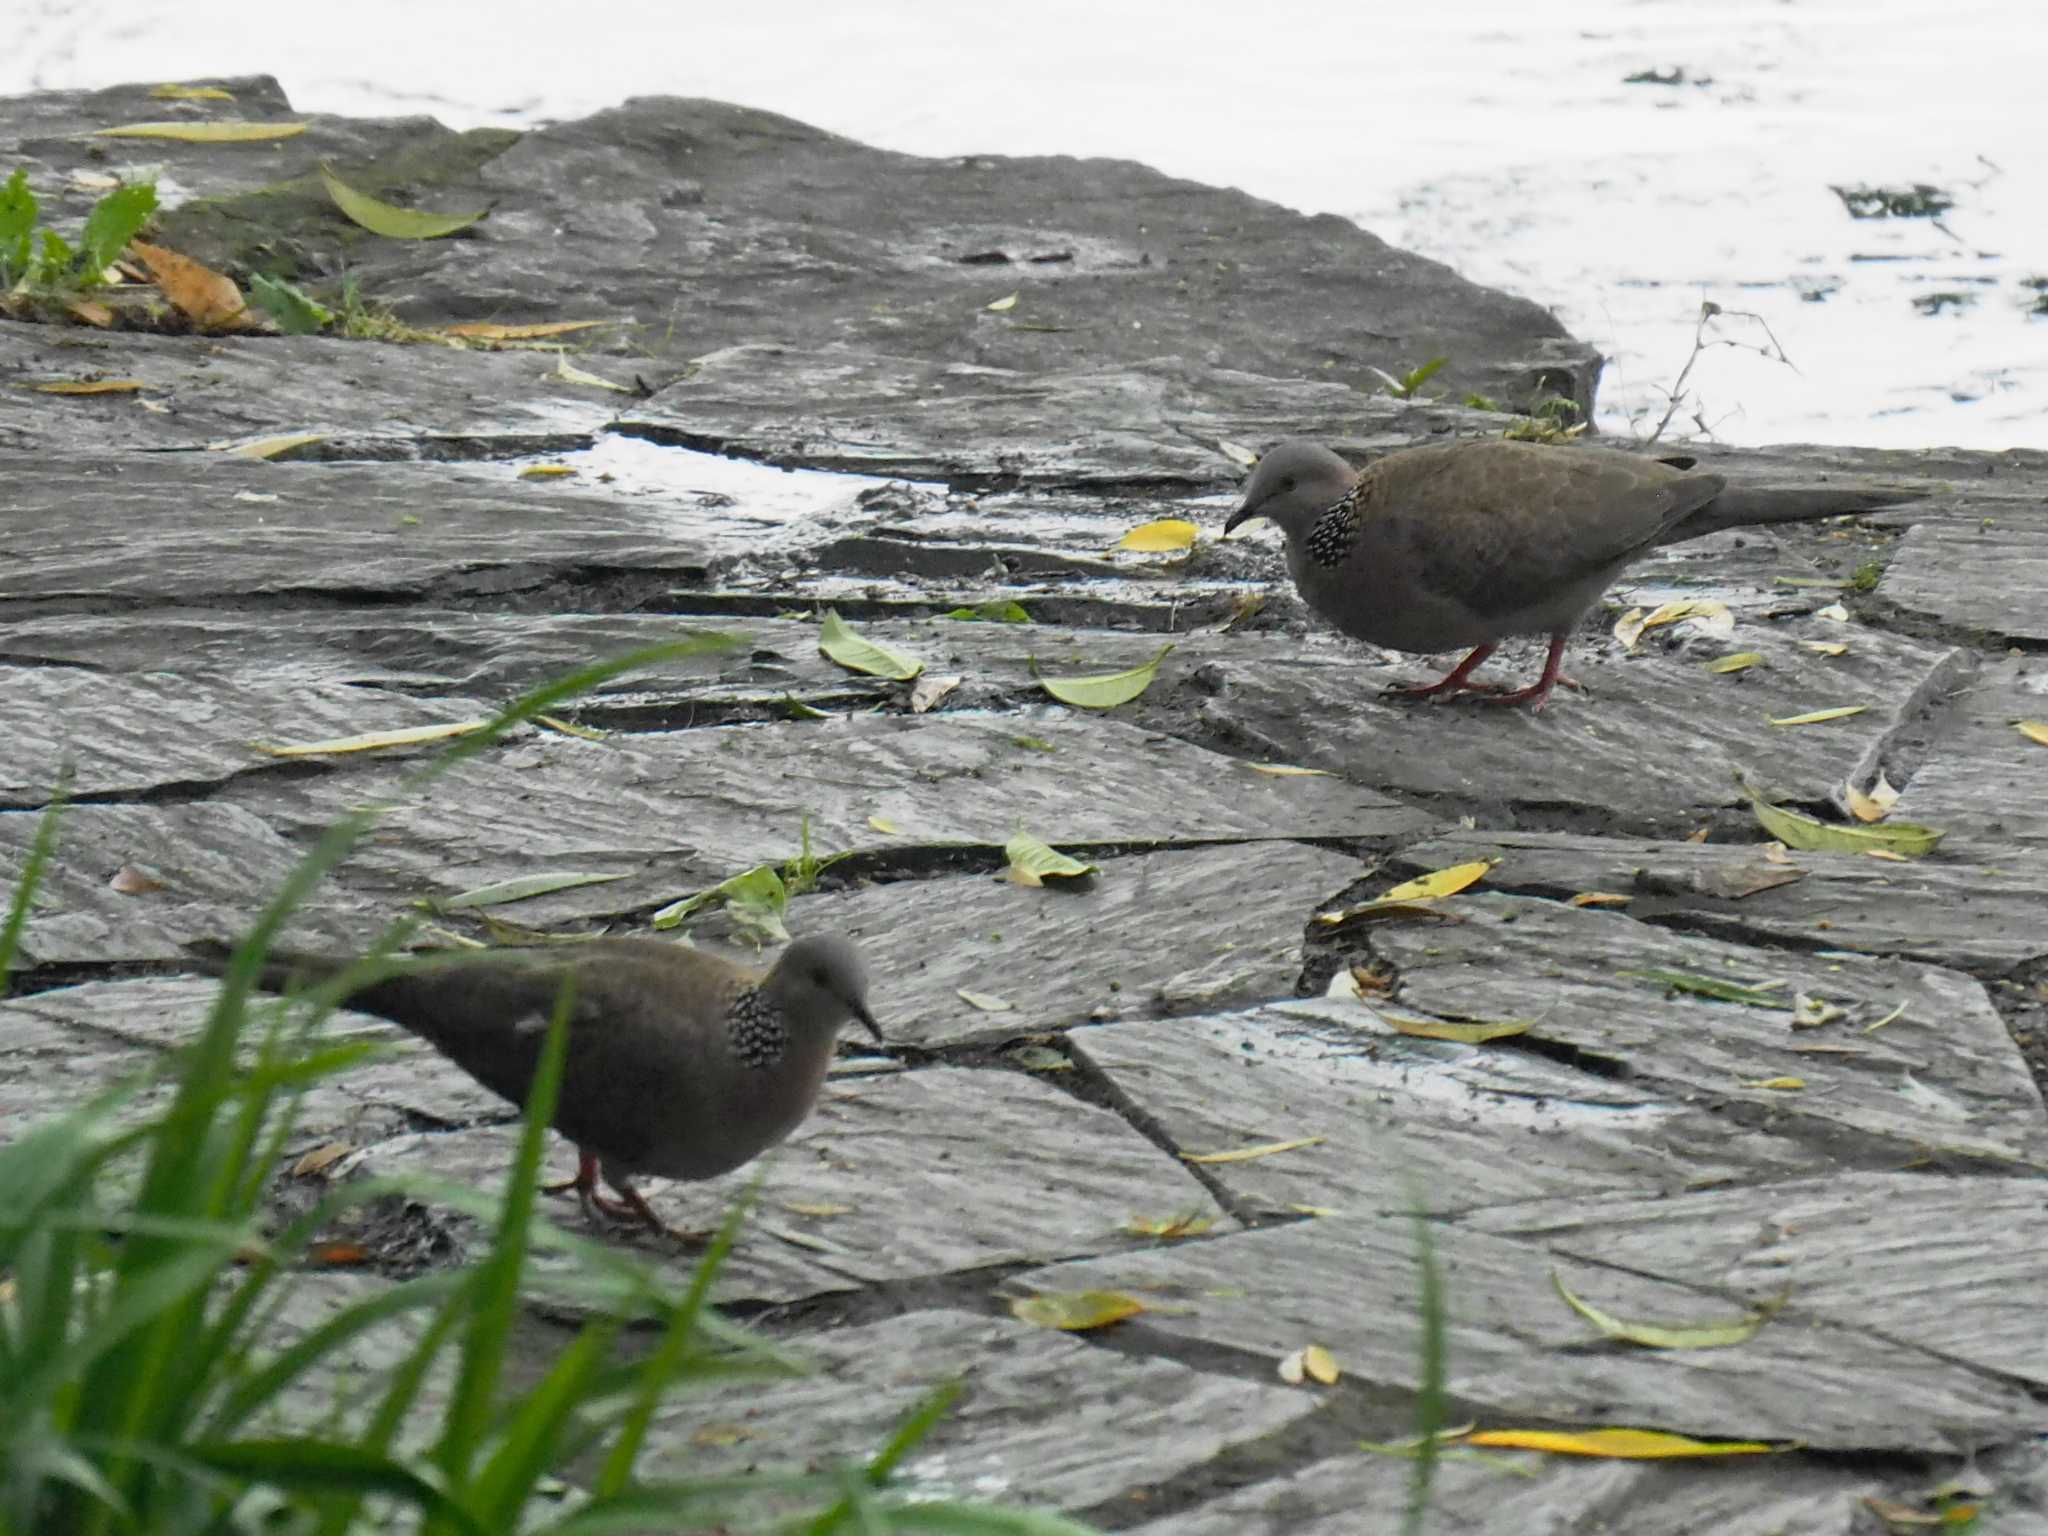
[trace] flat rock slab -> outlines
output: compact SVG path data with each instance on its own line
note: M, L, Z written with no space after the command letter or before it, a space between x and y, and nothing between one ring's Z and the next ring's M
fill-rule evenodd
M1758 845L1653 841L1534 831L1459 831L1399 850L1387 863L1402 875L1415 875L1479 859L1499 860L1486 878L1489 887L1561 899L1589 893L1625 897L1628 916L1732 939L1898 955L1992 975L2048 955L2048 870L2034 854L1992 868L1955 857L1962 848L1945 839L1937 855L1900 863L1853 854L1793 850L1776 863ZM2015 795L2013 814L2029 816L2029 799ZM1899 810L1897 820L1916 819L1922 813ZM1950 815L1944 825L1966 827L1969 823Z
M1943 856L1969 858L2029 880L2048 880L2048 797L2040 792L2048 767L2048 747L2017 730L2017 721L2048 723L2048 666L2032 657L2002 659L1984 668L1964 691L1951 700L1939 734L1904 786L1892 813L1897 819L1921 822L1944 830ZM2048 927L2048 907L2036 906L2037 920Z
M707 731L670 731L595 742L548 733L468 759L444 776L426 799L410 798L379 820L379 837L363 846L342 875L353 886L399 897L447 896L498 880L555 871L624 873L628 878L522 903L517 916L527 924L631 912L699 890L753 865L797 857L806 821L815 851L880 853L919 848L1001 848L1021 827L1061 848L1324 838L1382 839L1414 834L1434 821L1384 796L1334 779L1273 780L1230 758L1111 719L1049 706L1001 715L861 716ZM353 805L392 797L411 768L403 760L348 763L324 775L245 777L221 793L291 836L308 836Z
M1547 1253L1529 1244L1454 1227L1431 1233L1449 1311L1447 1389L1458 1412L1494 1428L1522 1424L1656 1428L1708 1438L1788 1441L1823 1450L1955 1453L2048 1430L2048 1408L2006 1374L1971 1367L1882 1334L1815 1318L1796 1299L1743 1346L1658 1352L1603 1342L1552 1288L1553 1270L1574 1293L1614 1316L1682 1326L1731 1321L1741 1310L1725 1297ZM1409 1221L1327 1219L1030 1271L1005 1282L1018 1293L1102 1289L1132 1292L1155 1308L1122 1327L1178 1340L1196 1340L1275 1360L1313 1341L1332 1351L1344 1374L1338 1390L1375 1396L1415 1390L1420 1332L1415 1237Z
M161 1068L167 1055L198 1040L220 991L212 979L150 977L49 989L0 1004L0 1038L11 1064L3 1075L25 1104L42 1113L83 1101L124 1076ZM369 1044L378 1048L368 1060L311 1086L298 1101L294 1134L286 1149L288 1158L340 1139L358 1147L424 1123L461 1126L513 1118L518 1111L401 1029L382 1020L340 1009L322 1023L320 1045ZM257 1060L258 1030L249 1029L238 1043L238 1060L247 1067ZM158 1103L165 1090L151 1087L138 1103ZM265 998L258 1003L256 1017L276 1004Z
M75 667L0 667L0 808L38 808L54 798L54 764L72 764L71 794L88 797L198 787L256 768L278 768L281 759L261 749L332 740L368 732L443 725L496 713L472 701L409 698L332 683L279 681L264 689L252 678L245 687L184 677L168 672L109 676Z
M1026 889L999 877L973 876L899 883L800 898L790 905L791 931L839 930L861 942L868 953L895 957L876 993L890 1043L932 1046L1058 1029L1090 1019L1198 1012L1290 993L1303 966L1303 931L1310 913L1357 877L1363 867L1355 858L1302 844L1263 843L1104 860L1098 875ZM964 1000L964 992L1011 1005L995 1011Z
M1463 922L1388 933L1378 941L1399 966L1400 988L1386 1015L1528 1020L1529 1032L1476 1047L1397 1034L1364 1004L1334 1000L1286 1004L1246 1014L1078 1029L1069 1045L1178 1151L1203 1157L1308 1142L1244 1160L1221 1159L1203 1170L1240 1202L1261 1210L1337 1209L1348 1214L1404 1207L1406 1181L1414 1178L1440 1213L1594 1188L1665 1191L1733 1179L1785 1178L1820 1158L1882 1165L1939 1153L2040 1163L2048 1154L2038 1090L1978 983L1954 973L1895 963L1783 956L1782 978L1873 1020L1906 1005L1879 1035L1792 1031L1788 1013L1678 995L1622 972L1667 968L1722 980L1741 949L1675 937L1622 918L1493 896L1459 907Z
M0 444L18 453L42 449L199 450L286 434L320 439L293 451L303 457L448 458L559 451L586 444L612 415L620 396L559 377L548 359L531 354L465 351L434 345L394 346L318 336L274 337L236 344L195 347L190 338L43 326L0 319L0 375L23 387L0 392ZM71 396L42 393L37 385L130 380L142 386L134 392ZM249 462L207 453L208 464Z
M1718 1459L1710 1463L1597 1461L1568 1456L1545 1457L1488 1449L1480 1462L1453 1451L1438 1463L1429 1503L1430 1521L1447 1529L1505 1535L1582 1530L1588 1518L1606 1521L1613 1530L1714 1533L1718 1536L1786 1536L1790 1533L1850 1533L1863 1499L1876 1495L1908 1500L1919 1485L1795 1455ZM1365 1519L1376 1529L1394 1529L1408 1506L1414 1471L1405 1456L1360 1454L1319 1462L1291 1476L1251 1484L1172 1516L1131 1528L1133 1536L1357 1536Z
M656 1413L643 1468L653 1478L713 1477L768 1465L815 1471L873 1455L881 1427L906 1418L944 1382L960 1379L967 1388L957 1406L901 1466L898 1483L928 1496L999 1500L1027 1506L1082 1509L1187 1472L1234 1444L1278 1432L1317 1409L1315 1395L1277 1383L1255 1385L1165 1360L1122 1357L1067 1335L985 1315L938 1308L795 1342L791 1351L814 1372L797 1381L758 1381L696 1394Z
M1702 1182L1789 1176L1811 1165L1814 1151L1796 1141L1761 1135L1742 1120L1645 1085L1580 1072L1527 1052L1412 1039L1373 1029L1358 1004L1303 1002L1227 1016L1082 1028L1068 1037L1074 1056L1104 1077L1134 1114L1186 1157L1245 1215L1332 1211L1349 1216L1402 1210L1419 1188L1433 1213L1448 1214L1586 1189L1677 1190Z
M60 816L56 843L14 959L15 966L186 959L182 946L196 939L229 940L243 931L301 858L300 851L252 814L215 801L178 805L71 805ZM374 940L381 925L330 900L323 893L291 915L286 930L295 941L338 945ZM0 885L12 891L25 866L42 817L36 812L0 813ZM125 895L116 879L144 881Z
M1922 521L1907 530L1879 586L1879 594L1902 608L1966 631L2019 640L2048 641L2048 522L2036 503L1987 527L1987 521Z
M1369 648L1317 643L1284 658L1263 645L1242 661L1219 659L1197 719L1220 738L1292 762L1334 771L1400 792L1443 797L1493 813L1595 805L1633 830L1685 832L1705 813L1742 802L1736 775L1742 771L1775 800L1818 801L1880 756L1887 739L1923 713L1961 667L1962 652L1866 628L1855 629L1852 654L1833 662L1806 649L1803 640L1841 640L1844 626L1815 618L1764 626L1739 625L1731 639L1674 653L1646 643L1649 655L1623 659L1613 642L1596 642L1568 656L1568 666L1592 691L1584 697L1561 693L1542 714L1503 710L1471 698L1440 705L1381 699L1382 688L1436 676L1431 667L1455 658L1402 658L1390 664ZM1707 674L1704 662L1744 650L1762 653L1767 663L1732 677ZM1774 726L1771 721L1851 705L1865 712L1810 726ZM1488 670L1503 679L1521 675L1506 650Z
M1278 378L1216 366L1213 348L1189 358L1154 354L1121 366L1047 372L1034 367L1003 368L840 347L812 350L750 344L699 358L691 373L648 400L622 409L619 430L687 446L710 446L767 460L973 486L1049 485L1184 488L1232 484L1238 469L1215 445L1239 437L1259 447L1289 435L1333 436L1356 430L1362 417L1390 426L1399 418L1428 431L1456 418L1448 411L1407 410L1343 384ZM799 403L789 394L792 377L812 381Z
M126 459L64 454L42 459L0 510L0 541L35 555L10 567L6 605L15 613L58 607L100 612L148 603L240 605L289 595L306 606L368 594L503 600L565 581L600 577L660 585L702 580L714 559L739 555L759 539L761 524L673 502L616 498L518 478L511 468L409 464L276 464L210 454L152 456L146 474Z
M1539 1242L1551 1253L1684 1282L1764 1305L1787 1293L1808 1317L1901 1339L1988 1372L2048 1385L2048 1339L2030 1323L2038 1317L2028 1281L2048 1262L2048 1191L2038 1177L1957 1179L1913 1173L1843 1173L1754 1187L1692 1192L1654 1200L1599 1194L1478 1213L1474 1228ZM1958 1231L1996 1234L1994 1241L1957 1243Z
M787 1300L873 1284L1129 1247L1146 1241L1123 1231L1132 1218L1162 1222L1184 1213L1218 1220L1223 1214L1197 1179L1117 1117L1018 1072L933 1067L910 1073L842 1079L828 1086L817 1110L781 1150L724 1179L689 1185L649 1179L642 1188L666 1219L682 1229L715 1230L737 1195L761 1178L756 1210L713 1292L720 1300ZM501 1189L517 1138L516 1125L392 1139L369 1148L335 1171L425 1177L487 1193ZM632 1238L634 1245L682 1278L697 1255L660 1240ZM571 1204L550 1213L573 1231L583 1220Z
M1897 960L1773 951L1767 955L1721 941L1671 933L1619 914L1521 898L1471 894L1451 899L1455 922L1375 926L1370 942L1400 977L1390 1011L1485 1019L1528 1018L1531 999L1544 999L1526 1039L1569 1047L1581 1061L1699 1102L1724 1106L1741 1120L1787 1136L1816 1138L1836 1158L1892 1157L1914 1149L1998 1160L2048 1157L2041 1095L1979 982L1956 972ZM1792 1009L1748 1006L1689 993L1647 972L1675 973L1712 983L1779 983L1765 995L1824 1000L1842 1014L1817 1028L1795 1028Z

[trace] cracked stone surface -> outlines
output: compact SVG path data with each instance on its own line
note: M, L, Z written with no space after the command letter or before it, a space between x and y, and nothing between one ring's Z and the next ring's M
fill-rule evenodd
M759 1164L708 1184L647 1186L678 1225L714 1226L758 1175L758 1203L714 1292L814 1371L663 1406L649 1473L811 1466L870 1453L937 1381L958 1375L964 1395L905 1471L920 1491L1006 1497L1149 1536L1333 1536L1400 1520L1411 1463L1357 1449L1412 1434L1418 1385L1418 1208L1445 1278L1452 1416L1492 1429L1633 1426L1790 1447L1716 1462L1446 1461L1432 1513L1460 1530L1848 1531L1956 1476L1984 1492L2000 1531L2048 1529L2048 1367L2032 1302L2048 1239L2047 751L2013 725L2048 718L2048 455L1687 446L1715 472L1754 482L1873 480L1923 497L1864 518L1719 535L1634 567L1571 643L1580 681L1540 715L1381 698L1438 663L1333 638L1294 599L1271 534L1216 540L1245 452L1305 432L1358 457L1510 425L1463 397L1592 399L1598 360L1545 314L1351 228L1121 163L896 156L735 106L651 100L525 135L319 117L276 152L162 146L185 202L162 235L246 279L256 249L320 293L345 269L413 325L583 317L611 319L571 360L624 393L565 377L557 354L266 336L196 337L1 323L0 392L0 880L16 881L62 774L72 798L0 1006L0 1138L162 1069L217 997L183 946L241 932L337 816L377 806L370 832L286 928L295 945L359 946L409 916L435 941L645 931L655 909L760 864L829 860L786 907L790 931L847 930L870 957L887 1048L847 1047L810 1122ZM279 1348L356 1299L476 1253L517 1136L517 1112L390 1025L340 1010L319 1037L376 1049L305 1095L273 1189L280 1214L369 1176L403 1181L340 1228L368 1263L296 1276ZM435 746L282 758L260 748L489 718L520 694L600 659L705 633L724 644L614 678L422 785ZM164 111L129 87L0 101L0 126L60 220L83 214L91 127ZM1942 844L1912 861L1769 847L1737 781L1837 823L1881 775ZM337 218L311 174L330 159L374 192L494 212L449 241L381 242ZM1557 1293L1633 1322L1712 1323L1778 1308L1739 1345L1660 1351L1604 1341ZM1128 1290L1148 1310L1102 1331L1057 1335L1011 1318L1015 1297L1088 1286ZM509 1381L530 1385L561 1348L572 1260L543 1248ZM819 654L826 608L954 684L935 700ZM1158 658L1149 690L1106 713L1059 705L1041 683ZM1100 866L1087 880L1031 890L1000 877L1019 829ZM547 1218L681 1283L696 1251L607 1231L551 1200ZM1460 894L1321 921L1419 874L1484 859L1487 875ZM1621 613L1691 596L1725 603L1734 626L1613 635ZM547 873L616 877L492 908L446 905L482 885ZM1371 374L1442 353L1441 399L1393 400ZM376 1381L411 1335L366 1334L330 1387ZM1134 555L1121 534L1163 516L1198 526L1191 551ZM1337 1384L1286 1386L1279 1360L1312 1342L1337 1356ZM242 116L295 117L274 82L238 81ZM133 395L49 396L35 383L135 378ZM1481 1045L1415 1034L1479 1021L1523 1026ZM690 942L747 947L715 909L686 924ZM278 433L317 438L269 461L224 451ZM131 1124L165 1104L160 1080L118 1111ZM1490 667L1533 669L1539 647L1514 643ZM311 1386L277 1427L325 1411Z

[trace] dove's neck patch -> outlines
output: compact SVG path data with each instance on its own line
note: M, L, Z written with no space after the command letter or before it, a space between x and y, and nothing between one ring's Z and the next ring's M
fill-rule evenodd
M781 1060L788 1042L787 1026L780 1009L756 988L741 994L728 1013L727 1022L733 1055L746 1067L760 1069L774 1066Z
M1305 553L1315 564L1328 568L1339 566L1347 558L1357 539L1361 524L1360 508L1364 498L1365 482L1361 480L1341 499L1320 515L1309 530L1304 542Z

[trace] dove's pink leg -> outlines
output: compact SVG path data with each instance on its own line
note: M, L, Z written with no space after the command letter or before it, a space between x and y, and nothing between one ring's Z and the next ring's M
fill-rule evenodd
M1470 691L1483 691L1484 685L1475 685L1467 682L1468 676L1496 650L1496 642L1489 642L1475 648L1447 674L1435 683L1423 685L1392 685L1383 691L1389 696L1419 699Z
M1555 686L1561 680L1568 686L1576 688L1581 685L1561 676L1561 663L1569 635L1568 630L1552 634L1545 666L1539 680L1527 688L1487 696L1486 702L1494 704L1528 703L1531 713L1541 712Z

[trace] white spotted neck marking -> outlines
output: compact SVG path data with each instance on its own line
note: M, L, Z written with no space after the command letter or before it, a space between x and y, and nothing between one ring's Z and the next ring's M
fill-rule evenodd
M756 988L744 992L734 1003L727 1014L728 1035L733 1054L742 1066L755 1069L770 1069L782 1060L788 1044L788 1029L781 1010Z
M1303 542L1305 553L1316 565L1332 569L1344 562L1355 544L1362 524L1361 507L1364 500L1365 482L1361 479L1338 501L1320 515L1310 528Z

